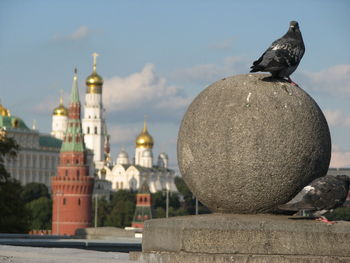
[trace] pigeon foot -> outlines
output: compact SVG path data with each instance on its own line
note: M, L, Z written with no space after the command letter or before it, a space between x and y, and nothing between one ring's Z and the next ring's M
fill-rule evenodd
M329 221L326 217L322 216L318 218L315 220L329 224L334 224L337 222L331 221Z
M290 77L288 77L287 80L288 82L292 84L292 85L300 88L298 84L293 81L292 81Z

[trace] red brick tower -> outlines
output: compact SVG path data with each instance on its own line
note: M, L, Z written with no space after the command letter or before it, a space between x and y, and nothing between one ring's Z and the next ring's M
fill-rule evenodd
M51 180L53 204L52 227L52 234L67 235L74 235L76 229L91 226L91 201L94 179L87 174L89 170L86 163L86 156L82 130L80 113L81 109L77 83L77 72L75 68L71 98L71 103L69 109L67 129L63 141L60 154L60 162L57 168L58 172L57 176L53 176Z
M139 228L144 228L144 221L151 219L152 219L151 204L151 196L147 182L145 181L142 185L138 192L136 196L136 207L133 220L132 223L132 227Z

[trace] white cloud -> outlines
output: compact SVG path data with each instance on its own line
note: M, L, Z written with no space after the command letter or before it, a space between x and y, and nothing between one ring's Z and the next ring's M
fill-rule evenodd
M86 26L82 26L78 28L73 32L67 35L56 34L54 37L54 40L75 40L82 39L86 37L90 34L91 30Z
M350 152L348 151L344 151L339 145L335 144L333 144L332 147L332 154L331 158L330 167L335 168L345 168L350 167Z
M298 74L302 79L304 83L302 86L307 89L310 90L325 92L329 94L336 95L350 95L350 64L343 64L341 65L336 65L318 72L303 72Z
M155 72L155 68L153 64L146 64L141 71L125 77L116 76L106 80L104 86L103 98L104 104L108 112L113 112L125 110L136 110L144 108L149 110L182 110L190 103L191 99L184 94L184 90L179 87L168 85L166 79L157 75Z
M341 127L350 128L350 115L347 115L342 112L338 110L325 110L324 113L326 118L329 125L335 127Z
M178 81L182 81L191 83L195 82L204 83L210 83L218 80L225 77L231 76L236 74L247 73L249 69L249 63L245 59L238 57L227 57L219 64L201 64L188 68L180 69L173 72L172 77Z
M332 154L331 158L330 167L335 168L345 168L350 167L350 152L338 151L333 151Z

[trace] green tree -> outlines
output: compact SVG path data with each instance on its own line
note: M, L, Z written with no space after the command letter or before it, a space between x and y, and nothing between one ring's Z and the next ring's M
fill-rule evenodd
M161 218L166 216L166 192L162 191L160 191L151 195L152 200L153 216L155 218ZM179 195L176 193L169 193L169 216L171 216L184 215L184 211L181 207L181 204L179 200Z
M31 182L33 183L29 183L24 186L21 195L22 201L23 199L25 203L29 203L34 200L41 198L39 197L44 197L49 198L49 193L48 189L46 185L41 183Z
M43 196L30 202L26 204L28 211L30 211L30 229L39 230L46 230L51 229L52 209L52 200L45 196Z
M27 233L29 229L29 223L28 212L22 199L19 198L22 190L20 183L16 180L10 177L10 175L5 168L4 163L4 158L8 157L10 158L14 158L19 148L18 144L16 143L14 139L6 137L4 134L0 134L0 232L5 233Z
M105 197L98 197L98 203L97 208L98 206L97 221L97 225L98 227L103 226L105 226L107 221L107 217L110 212L110 207L109 203L106 199ZM93 198L92 203L93 204L92 209L92 226L96 225L95 224L95 214L96 204L96 200L97 199Z
M135 203L135 194L136 193L124 190L120 190L112 194L110 204L110 212L106 218L106 225L109 226L121 227L122 228L126 226L130 226L132 221L135 209L136 204Z
M186 184L182 177L175 177L175 183L178 190L180 194L183 198L183 202L182 206L186 213L187 214L191 215L195 214L195 197L190 190ZM198 213L200 214L204 214L211 213L209 209L200 202L198 202Z

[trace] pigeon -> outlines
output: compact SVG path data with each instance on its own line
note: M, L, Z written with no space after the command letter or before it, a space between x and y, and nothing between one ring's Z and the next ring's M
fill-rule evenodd
M314 180L308 185L303 188L294 198L287 203L282 205L277 206L279 209L289 211L300 211L304 210L308 211L311 216L315 218L322 217L324 222L326 219L322 216L329 211L341 206L346 200L349 191L350 179L350 175L326 175L328 176L321 177Z
M291 20L289 28L286 34L272 43L271 45L263 54L258 60L254 61L250 72L269 72L272 74L272 78L280 78L285 79L293 85L298 86L297 84L290 79L290 75L295 71L299 64L305 52L305 48L302 36L300 31L298 22Z

